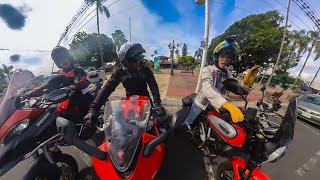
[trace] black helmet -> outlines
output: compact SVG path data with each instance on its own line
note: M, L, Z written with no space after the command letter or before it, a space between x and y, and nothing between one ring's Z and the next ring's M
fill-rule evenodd
M144 58L143 53L146 53L145 49L144 49L140 43L128 44L130 43L126 43L122 45L118 53L119 60L123 69L126 70L133 71L131 63L135 62L140 61Z
M59 64L59 61L65 58L69 59L70 60L72 65L74 65L74 57L73 57L68 49L64 47L60 46L56 46L52 51L51 53L51 57L55 63L58 68L61 68Z

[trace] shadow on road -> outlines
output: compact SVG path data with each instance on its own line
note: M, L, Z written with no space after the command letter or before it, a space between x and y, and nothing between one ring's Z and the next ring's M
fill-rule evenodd
M162 180L193 180L197 179L198 180L205 179L205 167L203 159L202 152L190 142L188 141L184 134L176 134L169 138L165 145L165 157L162 166L158 172L157 179Z

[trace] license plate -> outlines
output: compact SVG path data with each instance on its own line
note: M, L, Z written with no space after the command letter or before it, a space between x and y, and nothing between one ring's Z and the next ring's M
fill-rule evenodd
M307 118L311 118L311 115L307 113L303 112L302 113L301 115Z

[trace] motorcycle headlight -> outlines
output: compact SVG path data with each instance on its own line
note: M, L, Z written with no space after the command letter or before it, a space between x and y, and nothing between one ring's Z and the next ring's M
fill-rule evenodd
M12 127L9 130L3 138L3 141L1 142L5 143L7 142L14 137L20 135L29 125L29 119L24 119L26 120L23 120L17 123Z

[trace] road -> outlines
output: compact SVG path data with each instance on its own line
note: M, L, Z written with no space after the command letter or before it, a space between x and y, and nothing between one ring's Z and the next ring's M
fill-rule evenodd
M276 163L267 163L262 166L262 170L274 180L281 180L285 179L296 180L318 180L320 176L320 129L317 128L301 120L297 120L295 128L295 133L293 141L289 146L286 155ZM186 138L179 134L171 137L166 144L166 156L158 175L158 179L175 180L181 179L186 180L193 180L204 179L205 173L206 173L202 155L200 150L193 146L193 144L187 141ZM19 180L30 162L30 160L23 161L10 171L4 176L0 178L2 180ZM72 147L63 148L63 151L73 155L77 160L79 164L79 169L82 169L86 167L86 163L82 161L79 155L79 152ZM276 120L272 121L276 123L280 123Z

